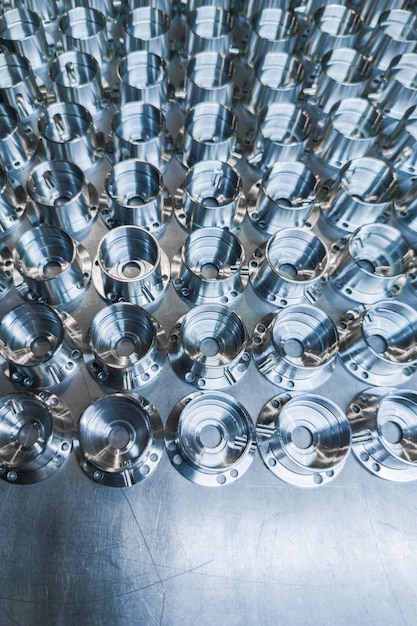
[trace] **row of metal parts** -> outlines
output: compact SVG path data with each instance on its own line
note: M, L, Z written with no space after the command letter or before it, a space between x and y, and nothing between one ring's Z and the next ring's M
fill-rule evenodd
M100 397L90 404L82 414L74 437L74 424L70 411L58 397L49 393L13 393L0 398L0 477L9 483L28 484L46 479L62 466L71 453L73 441L79 464L87 476L99 484L116 487L127 487L139 482L152 473L160 462L165 444L171 463L184 476L193 482L207 486L219 486L232 483L249 469L257 447L266 466L283 481L301 487L314 487L328 483L340 473L351 449L362 466L375 475L388 480L403 482L417 479L417 393L408 389L372 388L363 391L351 401L346 414L333 402L319 395L282 393L266 403L259 414L256 427L246 409L234 398L222 392L199 391L188 395L177 403L168 417L165 428L157 409L141 396L116 393Z

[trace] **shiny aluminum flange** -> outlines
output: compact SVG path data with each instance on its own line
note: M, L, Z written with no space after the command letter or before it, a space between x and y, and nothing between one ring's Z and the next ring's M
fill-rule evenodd
M137 8L132 11L127 13L123 19L123 46L125 54L138 50L146 50L168 60L170 49L169 33L170 23L169 15L154 6L143 6Z
M338 230L349 233L353 232L362 225L373 223L389 216L393 201L398 191L398 179L391 167L381 160L371 157L363 157L346 162L341 169L335 181L329 185L326 183L322 186L321 201L322 214L331 225Z
M168 347L168 355L173 369L180 378L198 388L215 389L227 388L240 380L247 370L250 362L250 356L247 350L248 337L242 319L233 311L225 306L216 304L202 304L192 309L186 314L180 318L171 332Z
M26 58L13 53L0 54L0 74L2 78L0 86L0 100L16 108L21 121L32 126L32 129L35 130L37 118L42 111L45 104L45 100L36 82L36 80L29 62Z
M142 101L153 105L158 108L162 108L166 109L168 104L167 95L167 66L165 61L160 57L145 50L140 50L129 53L119 63L117 71L119 83L120 104L123 105L129 102L137 102Z
M182 156L184 164L190 167L199 161L216 160L233 164L239 160L242 155L238 150L239 146L237 137L238 127L238 119L230 108L214 102L201 102L187 112L185 119L182 146Z
M417 105L417 54L416 52L399 55L393 58L388 68L378 86L370 96L382 110L385 117L392 118L398 120L402 118L410 107Z
M0 241L9 239L11 234L15 232L16 228L21 224L25 215L26 193L22 187L12 188L5 171L0 166Z
M210 226L224 228L232 230L239 227L245 215L245 201L242 191L242 181L237 171L227 164L219 161L202 161L189 168L183 187L177 191L175 213L177 220L185 230L190 231Z
M19 4L17 8L7 11L0 16L0 40L3 50L18 54L28 59L35 73L39 73L45 69L51 58L51 51L46 36L41 18L39 14Z
M317 221L320 214L319 206L316 200L316 195L318 180L311 170L302 163L296 162L275 164L266 170L262 179L253 185L247 196L247 214L253 226L263 233L271 235L281 229L289 227L312 227Z
M414 12L402 9L392 9L381 14L367 46L367 52L372 59L372 64L382 72L386 71L394 57L400 54L415 52L417 45L417 17Z
M169 285L170 277L170 267L168 258L153 235L144 229L134 226L118 226L103 237L98 246L98 250L93 269L93 278L94 284L100 296L111 302L129 301L144 307L151 307L160 301Z
M231 11L227 11L220 6L210 5L197 7L187 14L186 19L187 28L184 54L190 58L201 52L214 52L228 56L232 47L234 23L234 17Z
M365 469L377 477L396 482L407 482L417 479L417 457L416 453L417 433L417 395L415 391L410 389L379 388L366 389L352 399L347 411L347 415L352 429L352 449L356 458Z
M340 343L339 357L346 369L354 376L373 385L397 385L407 382L417 367L417 316L416 311L406 304L397 301L387 300L382 300L368 307L349 310L343 315L338 324Z
M283 53L278 52L266 54L255 63L253 84L248 92L248 96L246 105L251 112L257 115L264 109L274 103L283 102L296 103L301 93L305 76L305 70L300 60L296 57Z
M15 384L25 387L31 387L35 389L53 387L65 381L75 373L83 348L82 333L74 319L65 312L58 312L48 305L37 303L24 303L5 314L0 322L0 353L4 360L3 367L5 375Z
M333 168L339 168L345 163L353 159L365 156L372 148L376 142L383 126L383 118L381 113L369 100L362 98L348 98L334 104L330 110L328 120L324 127L323 135L318 145L313 145L314 155L327 165Z
M223 229L206 227L191 233L182 247L174 257L172 263L172 279L174 287L179 296L190 304L217 303L234 303L242 293L247 283L248 270L245 264L244 251L240 241L231 233Z
M37 142L36 138L29 129L26 131L15 108L8 104L0 103L0 163L10 176L17 176L32 164L35 158Z
M395 227L384 224L370 224L361 227L353 233L349 239L334 243L330 249L333 253L330 279L330 283L340 293L349 299L362 304L371 304L379 300L396 296L400 294L405 284L407 274L413 264L413 253L401 233Z
M61 468L71 453L74 425L72 416L66 405L55 395L42 391L37 395L30 393L11 393L0 398L0 478L11 484L31 484L45 480Z
M299 31L299 23L295 14L291 11L286 11L279 8L263 8L252 17L251 22L252 31L250 36L246 58L249 65L255 65L257 61L261 60L269 53L274 53L278 52L292 54Z
M85 235L93 225L98 213L98 195L94 186L86 181L82 170L74 163L62 160L44 161L35 167L30 174L27 185L29 195L34 205L40 221L63 229L76 239Z
M110 305L100 310L93 318L88 333L88 345L83 355L85 363L89 372L96 381L114 389L125 390L131 390L142 387L155 379L159 374L166 358L166 339L164 331L159 323L143 309L126 301Z
M324 243L310 231L300 228L290 228L281 230L271 237L266 244L255 250L249 265L249 269L251 285L258 296L275 306L280 307L301 302L306 298L313 303L322 293L327 280L329 265L329 258L327 249Z
M256 430L258 447L264 464L281 480L298 487L316 487L332 481L342 470L351 447L351 430L345 413L333 402L324 397L313 394L295 395L287 393L274 397L263 406L257 421Z
M256 325L252 338L252 353L258 370L272 382L280 387L297 390L308 390L313 389L324 383L331 375L335 368L339 342L336 328L331 319L321 310L309 304L294 304L280 310L274 314L269 314Z
M200 102L216 102L223 105L231 106L233 98L236 70L231 60L225 55L218 54L217 52L201 52L192 57L187 63L184 98L186 110L196 105Z
M67 232L54 226L46 225L40 225L25 232L19 240L13 252L15 270L14 275L14 285L26 301L37 301L56 306L66 305L77 300L84 294L88 287L91 279L91 261L87 250L73 239Z
M78 432L74 445L80 466L87 476L99 484L114 487L129 487L140 482L153 472L161 461L164 445L164 433L162 421L156 408L143 397L114 393L99 398L90 404L81 416L78 427Z
M388 128L388 134L384 133L381 138L380 145L380 150L384 158L388 161L390 165L398 174L401 186L407 188L415 179L415 175L417 171L417 151L416 147L417 137L417 105L409 109L402 119L394 129Z
M160 234L167 224L172 210L172 199L164 183L160 171L154 166L148 162L135 159L129 159L115 164L106 179L106 198L102 197L101 208L102 218L107 227L112 228L122 225L133 225L141 227L155 234Z
M221 392L203 392L199 391L188 395L175 405L168 418L165 429L165 444L171 463L181 474L191 481L204 486L221 486L234 482L247 471L253 460L256 448L255 428L250 416L244 407L231 396Z
M95 132L92 116L84 106L75 102L57 102L48 106L39 118L38 124L44 150L48 159L54 160L58 159L67 160L77 164L84 171L88 171L101 163L105 150L105 144L103 135Z
M312 131L312 125L311 120L307 112L298 106L291 103L281 102L270 105L259 114L257 125L258 129L254 144L253 154L248 158L249 164L265 169L278 161L297 161L302 157Z
M343 4L330 4L323 6L315 12L310 32L301 34L304 43L303 52L310 59L317 60L321 58L324 53L340 48L354 48L362 30L362 21L359 14L352 8L343 6Z

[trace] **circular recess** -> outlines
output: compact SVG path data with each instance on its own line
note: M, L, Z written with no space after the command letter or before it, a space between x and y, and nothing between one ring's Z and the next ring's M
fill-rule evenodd
M225 105L229 105L232 100L236 69L231 61L227 56L213 52L198 52L190 58L187 64L186 71L186 83L185 104L186 110L201 102L215 102Z
M167 96L167 69L165 61L159 56L145 50L139 50L128 53L119 63L117 72L120 83L119 87L120 91L120 104L123 105L129 102L137 102L141 101L149 103L158 108L166 104Z
M226 162L230 159L237 158L235 152L238 122L236 116L230 108L215 102L202 102L197 104L187 112L185 119L182 151L184 163L189 167L195 165L198 161L215 160Z
M120 107L119 111L115 113L112 119L112 126L114 149L116 157L121 160L132 158L137 158L159 167L168 158L165 153L166 123L164 115L157 107L145 102L130 102Z

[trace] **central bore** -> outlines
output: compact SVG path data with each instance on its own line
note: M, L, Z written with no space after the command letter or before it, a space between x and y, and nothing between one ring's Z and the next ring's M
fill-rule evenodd
M58 276L61 272L61 265L59 262L55 261L49 261L44 265L43 270L44 276L48 278L52 278Z
M201 268L201 276L206 279L216 279L219 273L219 269L216 264L212 263L204 263Z
M403 432L401 426L397 423L392 421L388 421L381 425L381 434L383 438L387 441L392 444L397 444L402 440L403 436Z
M121 357L127 357L134 353L136 349L135 341L129 337L121 337L116 343L115 349L118 356Z
M200 438L202 443L204 447L209 448L216 448L220 443L222 439L222 434L218 427L211 425L206 425L202 430L200 434Z
M42 358L46 356L51 349L51 344L50 340L46 337L40 336L33 340L31 347L32 352L35 357Z
M200 346L200 350L204 356L209 357L217 355L219 351L219 345L216 339L208 337L201 341Z
M388 345L386 340L385 339L385 338L380 335L374 334L376 335L371 335L368 339L368 343L372 350L373 349L376 353L380 354L384 353L388 349Z
M304 352L304 347L302 342L294 338L292 338L285 341L284 346L284 351L287 356L292 357L301 357Z
M140 276L141 274L141 269L138 263L131 261L133 262L128 262L123 265L122 272L124 277L129 278L136 278Z
M291 439L294 445L298 448L303 449L307 449L312 445L313 441L313 436L311 432L307 427L301 426L296 426L291 434Z
M138 195L136 195L129 197L127 200L127 205L130 206L143 206L145 203L144 199Z
M116 425L118 426L113 427L110 432L108 438L109 443L113 448L118 449L124 449L128 444L130 440L130 436L129 432L125 427L121 425Z
M20 428L17 434L17 439L20 445L27 448L33 446L36 441L38 440L39 436L39 430L35 424L27 423Z
M282 275L286 277L291 279L295 279L297 276L298 271L296 267L293 265L289 263L284 263L279 266L279 270Z
M207 196L209 197L205 197L203 201L204 206L211 207L215 207L219 205L219 203L216 197L212 196Z

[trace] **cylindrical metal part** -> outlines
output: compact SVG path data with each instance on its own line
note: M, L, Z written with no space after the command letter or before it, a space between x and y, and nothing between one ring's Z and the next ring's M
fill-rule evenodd
M2 78L0 85L0 97L1 101L15 107L18 112L21 121L29 123L41 113L45 104L29 62L26 58L13 53L8 53L0 54L0 74Z
M123 19L123 43L125 54L138 50L146 50L168 60L170 47L169 36L170 20L167 14L155 7L151 6L143 6L135 9L127 14Z
M114 49L110 46L107 32L106 17L102 12L96 9L83 6L70 9L61 17L59 25L62 35L62 40L65 51L74 50L81 52L88 53L96 59L102 69L112 61L114 54Z
M310 58L315 60L320 58L324 53L341 48L354 48L359 37L362 27L362 21L358 13L353 9L342 4L327 4L314 12L314 18L311 29L305 42L303 52Z
M393 58L378 87L371 96L382 110L386 117L398 120L402 118L410 107L417 105L417 54L416 52L399 55Z
M413 244L413 247L416 247L417 241L417 186L415 180L407 191L394 203L394 215L396 223L403 233L407 240Z
M232 44L233 36L234 21L233 14L229 11L224 10L221 6L209 5L199 6L190 12L186 18L187 27L186 36L185 50L188 57L192 57L200 52L214 52L220 54L228 55Z
M120 103L123 105L128 102L135 102L142 101L153 105L158 108L167 105L167 69L166 62L160 57L145 50L132 52L119 61L118 72L120 96Z
M232 104L235 76L236 70L230 59L226 56L213 52L201 52L192 57L187 64L186 72L185 93L185 105L187 109L192 107L201 102L217 102L217 103L230 106Z
M26 202L26 195L22 187L14 189L11 185L4 170L0 167L0 240L8 239L10 235L22 221L25 214Z
M381 142L380 149L384 158L388 161L390 165L397 173L403 186L409 186L413 181L414 176L417 171L417 151L416 147L417 137L417 107L415 106L410 108L395 129L391 128L389 134L384 134L381 138Z
M373 65L383 72L387 70L392 60L397 56L401 54L415 52L417 45L417 16L411 11L400 9L394 9L383 12L380 16L376 28L374 29L367 48L368 53L372 58Z
M39 14L21 5L18 7L4 13L0 17L0 42L4 50L18 54L28 59L35 73L43 69L50 60L51 56L51 52L46 37L41 18Z
M0 163L9 175L14 174L29 166L33 160L36 152L36 139L34 135L25 131L22 123L19 118L18 112L10 104L0 104Z
M248 107L255 115L264 109L274 103L283 102L296 103L300 95L303 85L305 74L304 68L301 62L297 57L278 52L279 53L269 53L262 57L255 63L254 72L255 74L252 87L248 99Z
M269 53L284 53L291 54L294 48L299 30L299 23L295 15L292 11L288 11L278 8L264 8L256 13L251 20L252 30L248 44L247 61L252 67L258 61L262 60Z

